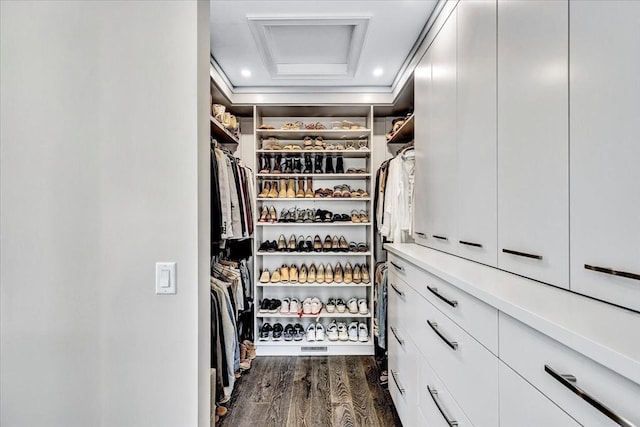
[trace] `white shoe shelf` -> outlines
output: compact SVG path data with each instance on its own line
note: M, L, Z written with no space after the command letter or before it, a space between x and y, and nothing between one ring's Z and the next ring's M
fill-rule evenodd
M372 254L373 230L371 222L259 222L262 207L274 208L279 219L284 209L320 209L351 216L351 210L366 211L371 219L373 214L371 151L373 116L373 106L324 106L254 106L254 152L255 157L256 195L260 194L266 181L270 183L294 179L297 186L303 177L306 190L308 177L312 179L312 190L348 185L354 190L364 189L367 193L365 197L256 197L257 212L254 230L254 277L259 278L265 268L271 273L283 265L300 267L303 263L307 266L341 263L344 270L346 262L368 266L370 283L300 283L288 282L262 283L256 280L254 290L256 310L254 324L256 350L258 355L374 355L373 326L373 286L375 261ZM259 340L260 330L264 323L300 324L306 329L311 323L321 323L326 329L333 320L346 323L357 322L366 324L369 334L368 341L330 341L327 337L322 341L290 341ZM369 314L329 312L324 308L319 314L259 313L262 299L297 298L300 302L309 297L318 297L324 304L331 298L340 298L346 301L353 297L367 300ZM291 235L307 237L318 235L323 242L326 236L344 236L347 242L365 243L369 246L367 252L275 252L257 251L265 240L277 240L282 233L288 242ZM272 173L275 159L299 159L305 167L305 156L309 156L315 169L317 156L323 156L322 171L326 169L326 157L331 156L335 173ZM280 129L285 123L303 122L302 130ZM320 149L314 142L320 136L326 145L333 145L332 149ZM328 129L305 129L303 125L319 122ZM336 173L337 157L342 158L344 173ZM303 149L306 136L314 140L312 149ZM331 129L339 125L357 127L357 129ZM275 141L282 147L277 149L265 148ZM269 170L263 169L263 159L269 159ZM349 167L361 171L347 173ZM299 149L284 149L295 145ZM269 125L272 129L260 129Z

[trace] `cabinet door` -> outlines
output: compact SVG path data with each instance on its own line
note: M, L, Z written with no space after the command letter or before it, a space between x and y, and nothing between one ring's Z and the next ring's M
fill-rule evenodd
M431 111L431 135L426 155L428 159L426 172L427 182L426 192L427 204L426 216L428 235L426 245L436 249L455 254L457 247L456 233L457 225L457 157L456 134L456 35L457 28L456 10L454 10L448 18L430 47L432 66L432 79L430 107Z
M572 290L640 311L640 60L640 1L570 1L570 41L570 73L571 219L571 286ZM588 266L598 267L633 274L627 277L590 270Z
M500 414L500 426L537 427L541 426L552 427L562 427L579 426L579 424L541 393L528 383L509 367L502 362L499 362Z
M458 175L458 231L457 251L460 256L493 266L497 265L497 206L496 131L496 0L483 0L458 2L457 11L457 115Z
M429 50L419 63L414 72L414 121L415 161L414 202L414 231L413 236L417 243L425 244L427 237L427 214L429 185L427 173L429 168L427 154L430 143L431 119L431 79L432 75L431 54Z
M498 259L499 268L541 281L568 288L568 245L569 237L568 226L568 164L568 4L567 0L547 1L524 0L520 1L499 0L498 6Z

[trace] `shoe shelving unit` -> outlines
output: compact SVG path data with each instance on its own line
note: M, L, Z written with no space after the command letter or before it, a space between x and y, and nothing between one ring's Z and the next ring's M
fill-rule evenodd
M352 210L365 211L371 220L373 214L371 149L373 120L373 106L324 105L320 106L254 106L256 173L256 195L260 194L265 182L279 182L283 179L295 179L296 190L302 177L306 187L308 178L312 179L313 191L322 188L334 189L338 185L348 185L354 190L361 189L367 192L366 197L257 197L254 248L254 267L256 312L254 329L257 355L374 355L373 328L373 301L374 261L372 252L373 232L372 222L260 222L260 213L263 206L274 207L279 220L283 209L321 209L351 217ZM283 325L301 323L305 330L312 323L321 322L326 330L333 319L348 325L354 321L366 323L369 334L368 341L329 341L326 332L324 341L307 341L306 337L301 341L259 341L259 330L266 321L272 325L279 322ZM339 261L343 269L348 261L352 266L365 264L368 268L370 283L260 283L259 279L264 268L272 273L283 265L309 266L329 263L334 267ZM369 246L367 252L258 252L261 243L267 240L277 240L281 234L288 240L293 235L314 238L317 234L323 242L326 236L344 236L348 242L365 243ZM306 297L317 297L324 303L320 314L259 313L260 302L265 298L282 300L288 298L298 298L301 304ZM313 173L260 173L262 159L267 157L272 165L276 157L301 159L304 166L304 156L312 156L314 168ZM324 305L331 298L340 298L346 301L353 297L366 299L369 310L369 314L328 313ZM336 157L341 155L344 165L344 173L315 173L316 156L332 157L335 171ZM354 149L318 149L314 143L314 148L305 150L303 141L305 137L322 138L325 144L354 145ZM302 130L281 129L282 124L303 122ZM278 140L282 149L265 149L262 142ZM332 129L337 122L351 124L358 129ZM319 122L328 129L305 129L303 125ZM346 173L349 168L364 169L365 173ZM298 145L300 149L283 149L288 145ZM260 129L261 125L274 127L272 129ZM353 141L366 141L366 147L362 142L353 144Z

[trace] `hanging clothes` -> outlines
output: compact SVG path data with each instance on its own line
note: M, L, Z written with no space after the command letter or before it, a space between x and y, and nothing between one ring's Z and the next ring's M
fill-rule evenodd
M415 166L415 151L412 144L408 144L389 162L383 199L383 209L380 218L375 219L381 223L379 233L389 241L402 242L410 241L413 228L413 221Z

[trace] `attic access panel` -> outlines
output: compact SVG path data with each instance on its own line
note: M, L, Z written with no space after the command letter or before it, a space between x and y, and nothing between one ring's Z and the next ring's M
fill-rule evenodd
M315 78L325 79L353 78L357 70L366 37L370 17L291 17L283 18L248 16L249 25L263 60L272 78L276 79Z

